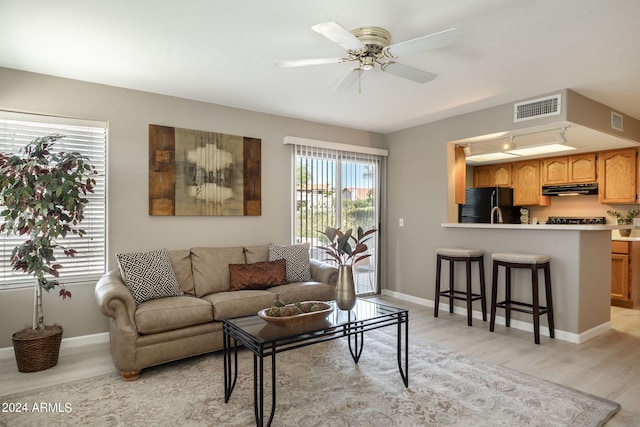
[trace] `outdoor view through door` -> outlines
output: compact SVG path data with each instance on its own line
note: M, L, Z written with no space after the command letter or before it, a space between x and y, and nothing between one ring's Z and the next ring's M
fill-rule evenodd
M380 185L381 157L376 155L299 145L295 145L295 242L311 242L311 257L322 260L327 260L327 255L316 247L328 244L325 237L317 231L324 231L328 226L339 227L344 231L351 229L355 232L359 226L366 230L379 227ZM379 232L367 243L371 256L353 266L354 277L357 295L378 293L378 262Z

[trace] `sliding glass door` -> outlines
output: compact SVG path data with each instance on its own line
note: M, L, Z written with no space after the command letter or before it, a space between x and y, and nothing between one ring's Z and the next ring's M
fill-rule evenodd
M344 231L361 227L365 230L379 227L381 156L331 149L295 145L295 241L300 242L310 242L312 246L312 258L326 260L327 256L316 247L326 244L326 239L317 231L324 231L327 226L339 227ZM372 256L352 266L358 295L378 293L378 261L379 233L376 233L375 238L366 243Z

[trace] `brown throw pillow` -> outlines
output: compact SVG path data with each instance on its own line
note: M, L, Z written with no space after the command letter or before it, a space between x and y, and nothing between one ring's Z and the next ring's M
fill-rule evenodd
M286 261L283 259L271 261L258 262L250 264L229 264L230 280L230 291L244 290L253 289L251 290L266 289L273 286L281 285L286 283Z

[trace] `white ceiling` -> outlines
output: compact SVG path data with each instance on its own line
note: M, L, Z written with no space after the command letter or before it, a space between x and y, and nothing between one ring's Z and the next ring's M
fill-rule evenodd
M636 0L261 0L120 0L98 1L74 0L28 1L0 0L0 66L175 96L263 112L385 133L488 107L523 100L566 87L640 120L640 1ZM392 32L392 44L455 27L464 34L464 41L453 46L400 58L399 62L437 74L438 78L423 85L378 71L365 72L361 91L333 92L332 88L353 65L338 64L286 69L275 68L274 60L342 56L343 49L310 29L313 24L335 20L348 29L364 26L381 26Z

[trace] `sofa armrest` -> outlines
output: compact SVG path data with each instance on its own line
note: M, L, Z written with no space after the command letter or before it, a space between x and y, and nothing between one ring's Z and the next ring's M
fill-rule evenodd
M118 329L124 332L137 334L135 324L135 314L136 306L133 297L128 288L122 279L118 269L114 269L105 274L97 283L94 292L97 303L103 313L107 316L115 319Z
M338 275L338 269L336 266L314 259L310 259L311 278L315 281L332 285L336 286Z

